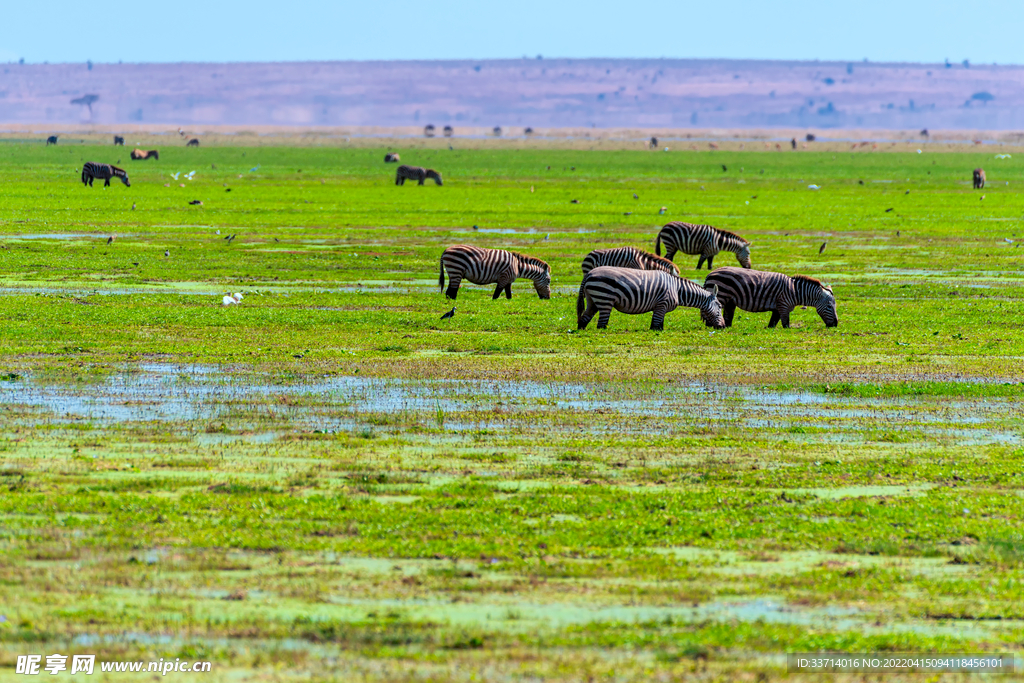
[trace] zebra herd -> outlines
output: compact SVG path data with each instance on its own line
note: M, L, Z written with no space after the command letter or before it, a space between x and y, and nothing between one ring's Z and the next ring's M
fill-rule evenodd
M790 314L798 306L812 306L828 328L837 327L836 301L832 289L814 278L753 270L750 258L750 243L737 235L708 225L673 222L663 226L656 239L656 255L630 246L592 251L581 262L582 278L576 302L577 330L584 330L596 314L599 329L607 327L613 309L627 314L652 313L651 330L663 330L665 315L679 307L697 308L706 326L720 329L732 326L736 308L749 312L772 312L768 327L773 329L780 321L785 329L790 326ZM446 270L450 278L445 295L454 301L463 278L477 285L496 284L492 299L497 299L503 291L508 299L512 298L511 285L518 277L531 279L540 299L550 299L551 268L545 261L516 252L454 244L441 254L439 285L444 291ZM723 267L708 273L703 286L682 277L672 258L676 253L699 255L697 270L706 261L710 271L713 258L721 251L733 251L743 268ZM666 257L659 256L661 243L666 245Z

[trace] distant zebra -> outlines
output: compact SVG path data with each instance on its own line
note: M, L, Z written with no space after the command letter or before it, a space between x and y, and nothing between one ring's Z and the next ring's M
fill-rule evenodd
M56 145L58 140L58 136L54 135L47 137L46 144L48 146L52 144L52 145Z
M136 160L143 160L151 158L159 160L159 155L158 150L149 150L147 151L139 149L134 149L130 154L131 159Z
M432 124L427 124L424 129L424 133L426 137L434 137L435 133L435 126Z
M449 284L445 293L448 299L456 299L462 279L478 285L497 284L492 299L497 299L504 289L507 298L512 299L511 285L517 278L525 278L533 280L536 291L540 299L550 299L551 268L547 263L539 259L516 252L497 249L480 248L468 245L454 245L445 249L440 258L439 286L444 289L446 269L449 276Z
M445 137L452 137L454 133L454 130L452 126L448 125L446 125L445 127L444 125L443 133Z
M410 179L418 181L417 185L424 185L425 179L432 178L438 186L443 185L441 174L433 169L425 169L421 167L415 167L404 165L397 167L395 185L404 185L405 180Z
M100 179L105 181L104 186L110 186L110 179L116 177L120 179L126 186L130 187L130 183L127 174L124 170L109 164L105 164L93 162L86 162L83 166L81 177L83 184L88 184L91 188L94 179Z
M641 270L603 266L592 269L582 280L577 301L578 330L585 329L594 315L598 314L598 329L607 328L612 309L628 314L641 314L653 312L651 330L663 330L665 315L680 306L698 308L705 325L719 329L725 326L721 306L717 298L717 287L706 288L690 281L665 272Z
M400 157L398 153L386 153L384 160L385 163L396 163L400 161Z
M655 150L658 146L658 138L652 136L649 142L649 147Z
M664 258L633 247L622 247L618 248L593 250L584 258L581 268L584 276L596 267L607 266L640 270L660 270L678 276L680 271L674 263Z
M115 134L113 144L116 146L124 146L124 138L121 136L116 136Z
M656 254L661 255L661 243L664 242L666 251L665 255L667 259L672 260L676 252L700 256L696 267L698 271L706 259L710 271L714 257L721 251L729 251L735 253L740 264L745 268L751 268L750 249L750 242L733 233L707 225L692 224L681 222L670 222L663 227L656 240Z
M978 168L973 171L973 189L980 189L984 188L986 180L985 170Z
M749 312L772 312L768 327L773 329L781 319L784 328L790 328L790 314L796 306L813 306L827 327L838 327L835 298L832 289L813 278L802 276L791 277L780 273L727 267L717 269L707 276L704 286L717 285L722 306L726 326L731 326L736 307Z
M197 147L201 144L197 138L193 138L188 141L186 146L191 147Z

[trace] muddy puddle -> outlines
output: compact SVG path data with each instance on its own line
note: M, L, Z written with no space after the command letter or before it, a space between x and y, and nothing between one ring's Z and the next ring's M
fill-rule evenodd
M267 441L288 430L347 431L362 428L385 414L450 430L552 428L564 416L568 428L596 433L649 432L654 422L667 421L667 429L693 424L778 431L781 438L826 441L865 439L865 434L907 435L903 441L925 438L972 444L1021 442L1020 402L1008 399L942 400L918 398L853 398L795 390L789 391L710 383L590 383L490 380L412 380L350 376L287 381L263 375L235 374L211 365L153 364L134 365L93 384L49 384L30 377L0 383L0 404L29 406L48 412L56 421L88 421L97 424L148 422L184 423L186 427L221 421L246 430L248 441ZM579 415L608 415L579 427ZM207 435L206 439L230 438Z

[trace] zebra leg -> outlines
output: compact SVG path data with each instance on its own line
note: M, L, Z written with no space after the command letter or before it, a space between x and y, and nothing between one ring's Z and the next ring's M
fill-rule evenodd
M504 288L504 286L499 282L497 285L492 297L492 301L498 299Z
M722 312L726 327L731 327L736 309L736 304L732 302L728 302L722 306Z
M592 301L588 299L588 304L586 309L578 321L578 330L582 330L586 328L593 317L598 310L596 306Z
M505 287L506 298L511 301L512 296L511 283Z
M611 311L610 307L609 309L601 310L599 313L597 328L599 329L603 329L607 328L610 317Z
M109 187L110 185L110 178L106 178L104 183L104 187Z
M669 260L673 262L674 256L677 252L677 248L666 246L666 253L665 258Z
M449 271L449 285L446 291L446 297L452 300L456 300L462 277L461 275L452 275Z
M790 313L784 313L780 315L782 324L785 329L788 329L790 326Z
M652 321L650 329L654 331L663 331L664 327L664 319L667 312L667 306L660 304L653 311Z
M712 264L714 257L714 255L707 257L707 267L710 272L713 268Z
M705 258L702 254L699 259L696 268L698 270L700 270L705 260Z
M89 187L93 187L94 176L89 176L88 183Z
M777 325L781 317L779 312L777 311L772 311L772 313L768 327L771 328L775 328Z

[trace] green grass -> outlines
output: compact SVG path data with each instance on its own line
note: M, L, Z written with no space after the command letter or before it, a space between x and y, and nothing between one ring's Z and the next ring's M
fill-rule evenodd
M638 152L546 150L398 150L404 162L442 170L445 186L396 186L381 149L271 147L162 149L160 161L133 162L113 147L0 145L6 176L0 216L0 681L18 653L98 653L101 659L209 658L219 678L304 677L350 680L580 679L647 680L701 674L720 681L784 676L779 653L802 651L1018 651L1024 639L1021 522L1024 511L1022 264L1024 163L980 153ZM647 248L668 219L712 223L750 238L754 267L819 277L834 286L841 325L827 331L813 310L795 310L792 329L766 329L768 315L738 314L733 329L710 333L691 309L673 311L662 334L648 331L649 317L613 314L609 330L574 330L581 258L592 248L630 244ZM542 302L524 280L511 300L490 301L490 287L463 286L455 318L436 284L440 251L457 241L521 250L552 264L554 295ZM83 160L118 162L130 172L133 187L84 188L77 179ZM969 169L985 165L991 187L973 192ZM695 257L678 256L683 275L700 280ZM218 305L228 291L246 294L240 307Z

